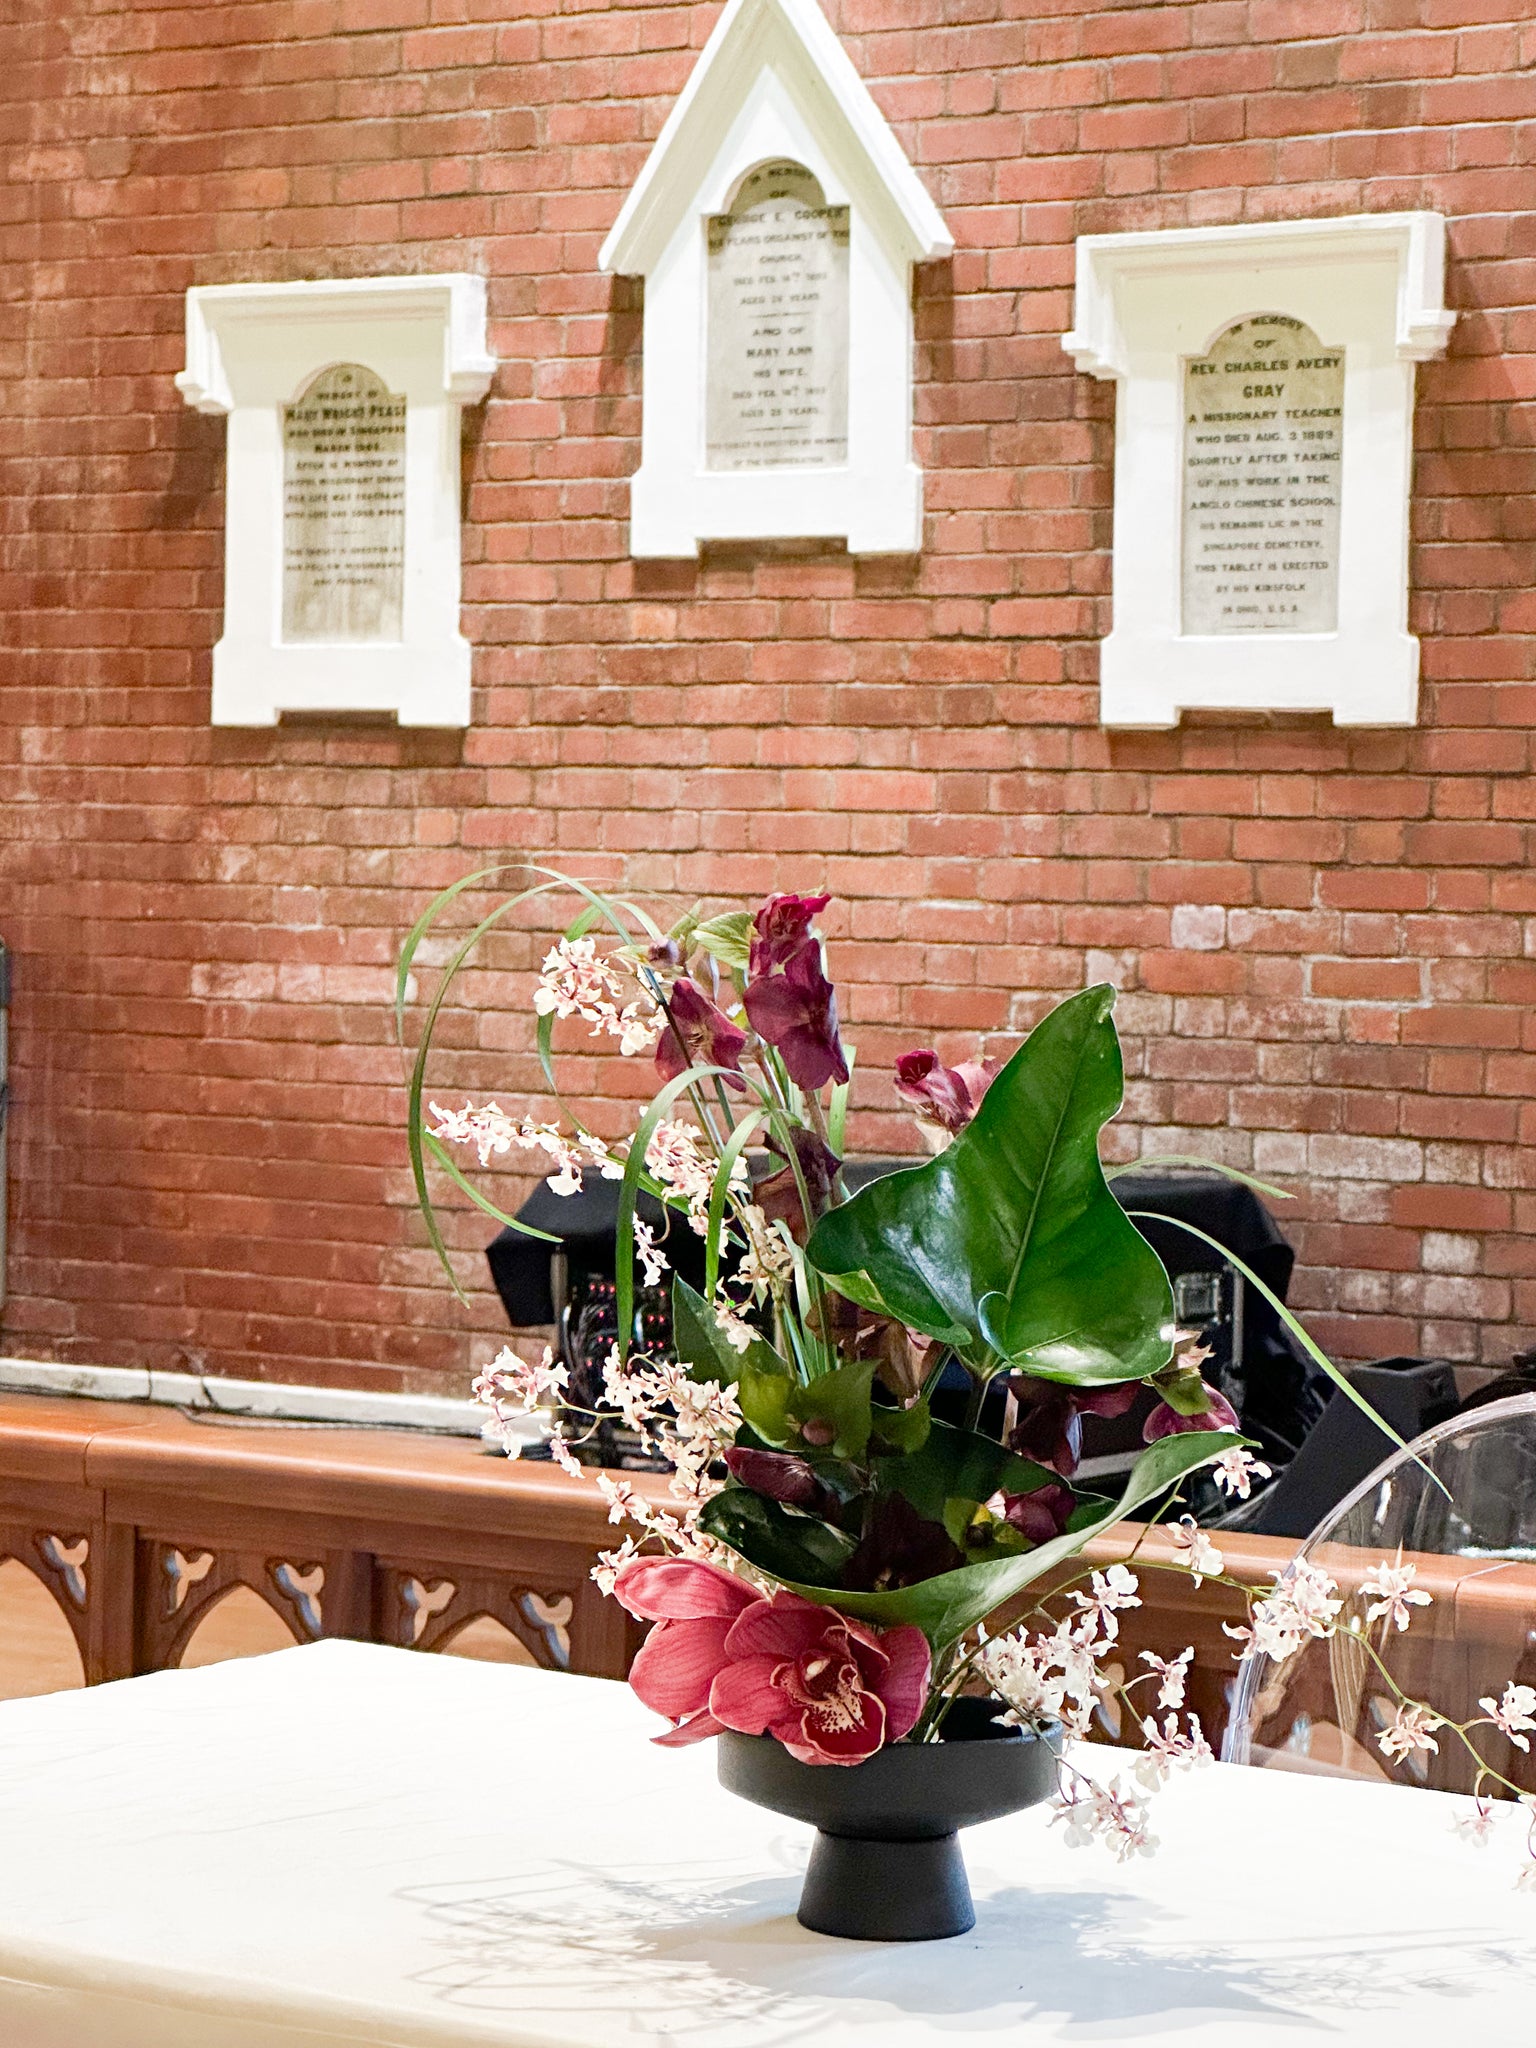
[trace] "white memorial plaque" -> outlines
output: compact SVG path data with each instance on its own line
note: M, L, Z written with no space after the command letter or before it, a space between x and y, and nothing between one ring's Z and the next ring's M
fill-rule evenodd
M1309 325L1283 314L1253 315L1230 326L1209 353L1184 365L1182 631L1188 634L1331 633L1338 627L1344 351L1322 347Z
M817 178L801 165L782 160L752 171L743 181L731 212L710 217L708 235L706 457L710 469L735 471L843 465L847 461L849 324L849 209L827 206Z
M405 554L406 398L390 392L381 378L358 364L342 364L322 371L297 402L283 408L283 639L288 642L338 642L399 641L402 637Z

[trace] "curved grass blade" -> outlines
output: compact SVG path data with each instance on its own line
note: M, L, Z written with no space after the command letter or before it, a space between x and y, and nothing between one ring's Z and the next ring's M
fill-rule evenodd
M1105 1169L1106 1178L1112 1181L1124 1175L1150 1166L1173 1165L1199 1166L1275 1199L1288 1200L1296 1199L1292 1192L1259 1179L1224 1163L1196 1156L1173 1153L1149 1155Z
M1263 1280L1236 1254L1200 1228L1183 1220L1148 1211L1127 1211L1133 1219L1158 1221L1182 1230L1212 1248L1244 1278L1278 1314L1283 1324L1303 1347L1308 1355L1373 1425L1405 1452L1409 1447L1392 1426L1379 1416L1336 1364L1327 1356L1306 1331L1294 1314Z
M722 1152L711 1193L709 1208L704 1297L707 1302L713 1301L718 1281L724 1214L729 1195L731 1177L736 1163L762 1120L763 1111L751 1113L737 1125Z

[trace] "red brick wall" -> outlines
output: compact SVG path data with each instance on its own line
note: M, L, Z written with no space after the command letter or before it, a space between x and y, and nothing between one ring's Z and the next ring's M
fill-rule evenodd
M861 1147L906 1145L883 1070L911 1042L1005 1047L1048 998L1105 974L1120 982L1132 1084L1117 1149L1199 1150L1288 1178L1314 1326L1346 1356L1402 1349L1505 1356L1536 1322L1535 883L1529 873L1536 507L1536 33L1527 0L1131 0L829 0L829 11L956 233L956 258L919 274L918 437L931 514L918 561L740 548L688 565L635 565L626 556L624 479L637 461L639 328L635 287L598 276L595 252L717 13L715 5L563 0L10 0L1 29L0 927L17 953L14 1233L3 1341L12 1352L410 1386L461 1373L494 1311L461 1311L436 1278L408 1201L385 994L398 936L432 890L487 856L530 851L674 900L824 884L860 1067ZM1077 375L1061 351L1077 232L1419 207L1450 217L1452 347L1420 372L1412 608L1427 680L1418 731L1339 733L1320 720L1203 717L1166 736L1105 735L1096 724L1096 644L1108 621L1112 392ZM485 272L502 369L466 440L466 627L478 649L475 725L463 738L320 722L249 733L208 728L209 651L219 627L223 426L177 399L183 290L191 283L457 267ZM472 984L439 1085L512 1096L530 1086L521 975L492 970Z

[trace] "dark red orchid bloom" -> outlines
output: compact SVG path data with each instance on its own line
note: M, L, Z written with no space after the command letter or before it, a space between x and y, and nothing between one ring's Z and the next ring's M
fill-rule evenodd
M999 1069L996 1060L972 1061L953 1069L945 1067L933 1049L919 1049L901 1055L896 1062L894 1085L898 1095L916 1109L920 1121L937 1127L953 1135L965 1127L974 1116L987 1089Z
M822 968L820 945L812 940L795 952L782 971L751 981L744 996L747 1016L757 1034L779 1052L790 1078L801 1088L814 1092L830 1081L844 1084L850 1075L840 1040L835 993Z
M724 1452L724 1461L733 1478L741 1485L766 1498L828 1520L835 1520L839 1510L839 1501L806 1460L792 1454L745 1447L731 1447Z
M1160 1401L1148 1417L1143 1430L1143 1440L1150 1444L1171 1434L1240 1429L1239 1418L1229 1402L1219 1391L1203 1386L1208 1402L1206 1409L1196 1413L1185 1413L1165 1401Z
M843 1590L891 1590L920 1583L964 1564L965 1558L942 1524L925 1517L902 1495L894 1492L878 1499L866 1534L842 1569Z
M784 1221L796 1243L805 1243L812 1226L828 1206L835 1176L841 1163L837 1156L812 1132L796 1128L789 1133L812 1212L807 1220L793 1166L787 1164L779 1171L754 1184L753 1201L771 1221ZM788 1158L781 1146L771 1141L769 1149L778 1156Z
M1125 1413L1135 1402L1143 1383L1137 1380L1095 1387L1071 1386L1014 1373L1006 1383L1018 1404L1018 1412L1008 1437L1008 1448L1068 1478L1075 1472L1081 1452L1081 1416L1086 1413L1111 1419Z
M671 1027L664 1027L656 1048L655 1066L663 1081L674 1079L695 1065L709 1065L739 1070L741 1052L746 1043L746 1032L729 1020L689 979L679 979L666 997ZM744 1083L732 1081L731 1086L742 1087Z
M1064 1533L1076 1503L1072 1489L1063 1484L1051 1483L1026 1494L1004 1494L1004 1520L1034 1544L1046 1542Z
M768 898L754 916L749 958L749 977L755 980L784 965L809 942L811 922L828 904L831 895L802 896L794 894L776 894Z

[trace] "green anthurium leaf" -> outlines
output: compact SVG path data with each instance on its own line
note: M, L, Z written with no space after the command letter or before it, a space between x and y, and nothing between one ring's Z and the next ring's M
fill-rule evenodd
M787 1374L757 1372L747 1368L742 1371L735 1382L738 1402L742 1415L753 1431L770 1447L782 1449L792 1444L797 1450L803 1448L799 1424L789 1415L789 1403L795 1384Z
M917 1450L882 1469L881 1485L901 1492L921 1515L931 1520L943 1520L947 1500L960 1497L979 1505L999 1490L1029 1493L1057 1476L1033 1462L1013 1454L993 1438L934 1419L928 1437Z
M708 1503L699 1519L706 1532L719 1538L759 1569L784 1582L817 1583L818 1593L823 1599L834 1589L855 1546L852 1538L809 1516L796 1514L746 1488L729 1485Z
M748 1372L765 1381L777 1377L791 1383L790 1368L768 1342L756 1336L743 1355L729 1343L704 1297L674 1272L672 1290L673 1346L679 1358L689 1367L693 1377L727 1385L734 1385Z
M911 1586L880 1592L845 1592L811 1581L785 1581L789 1589L879 1627L913 1624L921 1628L937 1653L1043 1575L1076 1554L1090 1536L1106 1530L1164 1492L1191 1471L1245 1440L1230 1431L1171 1434L1153 1445L1136 1461L1122 1497L1083 1525L1019 1555L974 1562ZM735 1548L735 1539L717 1530Z
M1109 1190L1099 1158L1099 1131L1121 1104L1124 1071L1111 1014L1114 991L1106 985L1088 989L1051 1011L992 1082L974 1119L946 1150L926 1164L877 1179L819 1221L808 1246L808 1258L842 1294L976 1358L984 1352L1037 1376L1083 1385L1144 1377L1168 1363L1173 1309L1167 1273Z
M873 1406L871 1413L871 1434L874 1455L889 1452L910 1456L922 1449L934 1423L926 1398L920 1398L909 1407Z
M872 1420L871 1391L874 1369L872 1361L847 1362L803 1385L795 1386L789 1396L788 1413L802 1424L819 1424L835 1433L823 1446L838 1458L862 1458L869 1442Z
M753 925L751 914L746 912L724 913L696 926L691 935L692 942L728 966L744 969L748 966Z

